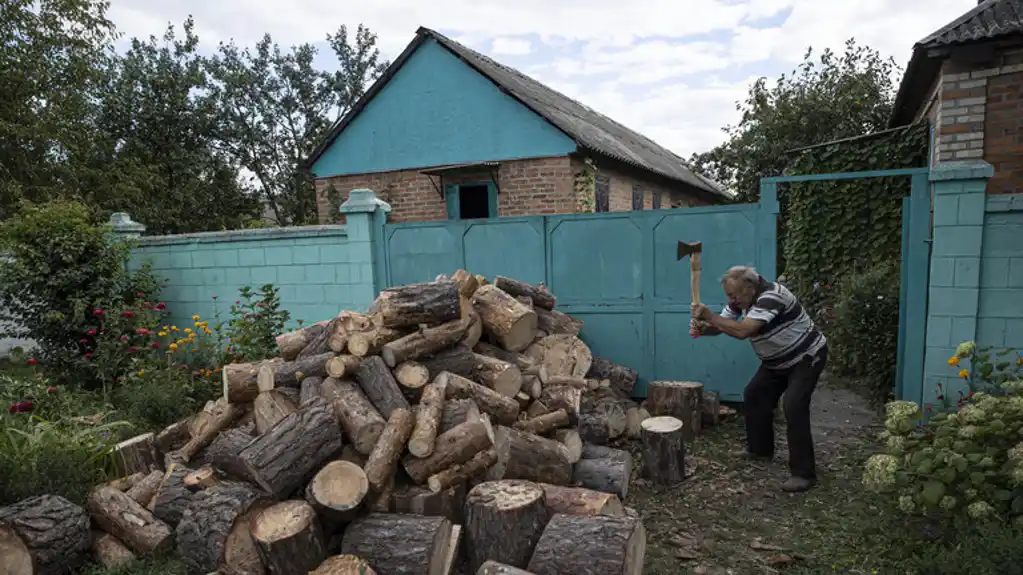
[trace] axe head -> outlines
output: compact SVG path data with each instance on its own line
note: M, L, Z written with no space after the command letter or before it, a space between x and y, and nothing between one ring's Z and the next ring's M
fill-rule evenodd
M677 252L677 261L679 261L686 257L694 254L698 254L702 252L702 242L696 242L690 243L678 241Z

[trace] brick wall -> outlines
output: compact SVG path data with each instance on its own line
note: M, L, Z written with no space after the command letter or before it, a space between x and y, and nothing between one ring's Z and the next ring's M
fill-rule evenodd
M1018 66L1021 71L991 77L988 81L987 92L987 114L984 133L985 150L984 159L994 167L995 173L989 182L988 192L996 194L1003 193L1023 193L1023 66Z
M609 211L631 211L634 186L640 186L643 191L643 210L653 210L653 197L658 194L661 198L660 209L669 209L675 207L689 207L707 204L693 197L680 189L681 185L675 186L640 177L601 164L598 168L600 173L610 177Z

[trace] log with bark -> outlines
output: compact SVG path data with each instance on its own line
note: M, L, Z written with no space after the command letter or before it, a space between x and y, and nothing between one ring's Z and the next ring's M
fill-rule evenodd
M424 324L429 325L437 325L460 318L459 285L451 280L441 280L432 282L413 284L386 289L380 292L369 309L377 325L393 328L414 327Z
M254 421L256 433L260 436L282 419L296 410L298 406L288 397L276 390L261 392L253 402Z
M556 306L556 297L542 285L536 286L510 278L502 276L497 276L494 280L494 286L504 291L514 297L523 296L531 300L534 307L551 310Z
M113 449L113 456L115 468L119 476L126 476L138 473L147 473L155 468L159 467L156 450L154 443L155 437L153 433L145 433L118 443Z
M631 455L627 451L584 443L582 457L573 467L573 481L579 486L609 493L614 493L624 500L627 495L632 472L633 461Z
M491 560L488 560L480 566L475 575L536 575L531 572Z
M225 482L196 494L176 529L177 553L183 560L199 572L208 573L225 567L224 572L263 574L264 570L254 542L251 537L251 524L254 517L271 503L267 496L250 485L239 482Z
M253 479L259 486L278 498L284 498L301 486L317 469L342 451L342 437L339 424L333 409L326 401L313 399L280 421L245 447L239 455Z
M341 524L352 520L369 492L369 483L363 470L359 465L348 461L338 460L329 463L322 468L306 486L305 498L328 524Z
M219 433L231 425L243 413L243 408L235 403L229 403L222 397L216 404L209 417L202 426L182 447L172 454L187 462L212 442Z
M368 331L353 333L348 336L348 349L349 353L357 357L363 358L381 353L385 345L403 337L409 333L405 330L386 327L376 327Z
M314 510L307 502L299 500L288 500L273 505L261 511L252 522L251 533L267 571L272 575L306 575L322 563L327 556L323 533Z
M591 382L596 380L587 380L586 378L569 375L551 375L546 377L545 385L554 386L564 386L576 388L584 391L590 391L596 389L596 385L592 385Z
M278 359L274 360L261 361L225 365L222 370L223 396L225 400L231 403L243 403L250 402L255 399L259 392L258 375L261 368L265 363L277 363L284 360Z
M683 381L653 381L648 385L646 405L652 416L672 416L682 421L683 425L682 435L685 440L692 440L698 435L702 427L702 417L703 409L702 404L703 384Z
M619 498L614 494L584 488L554 485L544 483L540 484L545 493L545 503L551 516L556 514L587 515L624 515L624 508Z
M477 364L476 355L469 347L460 344L429 357L418 360L429 372L431 381L441 373L447 371L470 379L475 377Z
M164 477L164 472L157 469L148 474L125 491L126 495L130 498L144 506L148 506L149 502L151 501Z
M685 472L683 430L684 426L683 422L671 416L660 416L647 419L642 423L642 447L643 473L645 478L657 484L664 485L672 485L684 480Z
M617 393L626 398L631 397L638 378L638 373L633 369L623 366L603 357L593 356L591 366L585 377L601 380L609 380L611 388Z
M589 516L559 514L552 517L536 545L527 568L538 575L559 575L569 573L576 575L606 575L610 573L625 575L642 575L645 558L646 538L642 521L622 516L593 515Z
M368 562L361 558L354 555L336 555L328 558L314 570L309 572L309 575L377 575L377 572L372 569Z
M418 408L415 426L408 443L409 452L415 457L424 458L432 454L445 405L447 378L442 378L429 384L423 393Z
M557 310L548 310L541 308L535 308L535 312L537 316L537 329L548 335L563 334L567 335L578 336L584 325L583 320L579 320L574 318L569 315Z
M436 378L445 380L447 398L460 399L472 399L483 413L491 415L497 423L512 425L517 419L521 408L517 402L489 388L461 376L448 372L443 372Z
M570 419L567 412L563 409L558 410L526 420L515 422L514 427L519 430L538 435L545 435L552 432L558 428L570 426Z
M252 477L244 462L239 455L255 438L239 428L233 428L223 431L204 453L204 457L207 462L218 470L232 478L251 482Z
M495 437L494 441L499 461L488 469L487 478L492 480L507 479L518 479L557 484L567 484L571 482L574 468L570 462L567 448L558 441L537 436L504 426L498 426L494 432Z
M448 399L444 404L438 429L438 434L442 434L456 426L466 422L479 420L482 414L474 400L468 399Z
M383 492L387 486L388 482L392 481L399 459L404 451L413 430L416 418L409 409L396 409L392 413L378 441L370 454L364 467L365 474L371 488L377 493Z
M392 371L392 372L404 395L409 401L419 403L421 399L424 387L430 382L430 374L428 368L416 361L409 360L398 364Z
M139 472L128 476L118 478L107 482L107 485L123 492L125 492L148 475L148 473Z
M476 375L479 382L506 397L515 397L520 391L522 384L522 373L515 364L493 357L476 353Z
M326 328L327 321L324 321L276 336L276 341L281 357L288 361L295 359L302 350L306 348L309 343L316 339Z
M425 458L418 458L410 454L403 459L402 464L409 477L416 483L421 485L427 482L430 476L451 467L468 461L478 453L492 446L494 442L487 425L481 420L464 422L437 437L433 453Z
M580 436L584 442L605 445L610 441L619 437L625 432L627 424L626 413L619 402L611 398L604 398L587 405L583 409L583 413L579 416L578 429Z
M540 374L547 377L568 376L584 379L592 364L592 352L586 344L576 336L564 334L557 334L544 337L539 341L528 346L524 353L541 367Z
M321 396L322 392L321 391L323 380L326 378L316 377L308 377L303 380L300 388L298 405L300 405L308 400L312 398Z
M336 355L332 352L328 352L300 357L292 361L267 362L262 365L257 373L257 389L261 391L269 390L278 387L299 387L303 379L307 377L327 377L327 362Z
M155 517L152 513L126 494L108 487L98 487L88 497L86 507L94 522L104 531L116 537L137 554L149 554L166 550L173 546L174 534L168 525Z
M399 386L389 368L379 356L373 356L365 359L360 365L355 374L360 387L373 405L385 419L389 419L395 409L410 409L410 405L403 395Z
M172 424L155 435L154 442L154 447L161 456L181 447L190 437L189 422L188 418Z
M331 336L336 333L339 324L342 319L335 317L327 322L323 331L317 333L315 337L299 352L295 359L297 360L327 353L332 352L329 344Z
M470 349L476 346L482 337L483 333L483 328L482 321L479 315L473 308L470 299L463 296L460 303L461 307L461 316L466 325L465 335L460 344Z
M4 507L0 507L0 572L11 575L53 575L71 573L85 562L92 540L89 514L81 507L60 496L52 495L42 495L28 498ZM110 487L102 488L117 493L123 498L130 501L123 493Z
M702 400L702 407L701 428L707 428L717 426L720 422L720 395L716 392L703 391Z
M185 484L185 479L191 471L187 467L171 464L165 473L151 501L149 508L153 515L170 526L176 527L192 499L192 493Z
M184 478L184 485L189 491L194 492L209 488L219 483L219 478L215 469L211 464L207 464L196 470L190 470Z
M544 388L540 400L544 406L551 410L564 409L568 414L573 424L577 424L580 416L583 392L580 389L568 386L550 386Z
M115 569L135 561L136 557L123 543L111 535L98 530L92 532L92 541L90 553L94 561L108 569ZM16 568L14 574L18 573Z
M502 347L511 351L520 351L525 349L532 343L537 327L537 316L535 312L522 304L506 292L494 286L481 286L472 297L473 309L479 314L485 332L496 338Z
M441 574L445 562L452 526L450 521L443 517L405 514L389 514L373 513L354 522L346 529L341 546L342 553L356 556L366 560L379 574Z
M352 376L362 361L360 357L348 354L333 356L327 361L326 370L328 376L339 379L348 376Z
M427 482L429 489L434 492L441 492L459 484L463 484L468 481L483 474L498 461L498 454L496 448L492 447L478 453L465 463L456 465L430 476Z
M464 528L469 571L474 573L488 560L498 561L519 568L525 568L550 518L544 502L544 490L533 482L515 480L484 482L474 487L466 496Z
M580 460L582 452L583 442L578 432L573 429L557 429L552 436L552 437L561 443L567 448L568 462L574 464Z
M464 269L458 269L450 276L450 280L457 284L460 295L465 298L470 298L480 286L478 279Z
M383 345L380 351L380 355L387 365L392 368L405 361L418 359L425 356L433 354L457 344L464 338L468 323L460 317L433 327L427 327L409 334Z
M351 381L328 378L321 383L321 396L332 405L335 414L348 438L359 453L367 455L371 452L387 423L358 385Z

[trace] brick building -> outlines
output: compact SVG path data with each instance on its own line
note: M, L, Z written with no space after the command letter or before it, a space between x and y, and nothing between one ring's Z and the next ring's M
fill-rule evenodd
M932 121L934 127L933 166L944 162L983 159L994 167L995 173L988 185L988 193L1023 193L1023 0L984 0L962 16L917 43L900 87L891 124L898 126L925 119Z
M313 153L308 162L316 181L320 221L340 218L336 208L352 188L370 188L392 206L390 221L409 221L653 209L723 203L732 197L718 185L692 172L680 157L647 138L520 73L431 30L421 27L413 41Z

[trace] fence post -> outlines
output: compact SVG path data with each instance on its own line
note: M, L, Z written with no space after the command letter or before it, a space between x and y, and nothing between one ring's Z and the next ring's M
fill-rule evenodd
M122 240L138 239L146 230L146 226L133 220L129 214L124 212L118 212L111 215L108 223L113 228L113 232L116 238Z
M380 232L391 209L390 205L377 197L371 189L353 189L344 203L340 206L339 211L345 215L353 270L357 269L361 279L352 295L353 301L357 306L368 307L385 281L382 264L377 255L377 246L380 240Z
M955 398L962 380L957 380L955 370L947 364L958 343L976 340L981 282L980 272L985 214L987 180L993 175L993 167L982 161L943 163L931 169L929 178L933 188L933 239L929 277L924 384L920 399L923 404L934 402L938 393L938 383L943 385L943 393Z

